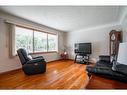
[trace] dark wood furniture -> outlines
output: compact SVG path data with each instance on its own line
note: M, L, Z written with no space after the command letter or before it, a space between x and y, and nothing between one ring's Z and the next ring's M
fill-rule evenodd
M122 42L122 31L120 31L112 30L109 34L110 38L109 39L109 54L110 56L117 55L118 51L119 43Z

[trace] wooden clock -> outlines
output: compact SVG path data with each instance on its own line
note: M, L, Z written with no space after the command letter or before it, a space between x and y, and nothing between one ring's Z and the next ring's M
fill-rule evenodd
M122 31L119 31L113 30L109 33L110 37L110 43L109 48L110 52L109 50L110 53L110 56L117 55L118 51L119 43L122 42Z

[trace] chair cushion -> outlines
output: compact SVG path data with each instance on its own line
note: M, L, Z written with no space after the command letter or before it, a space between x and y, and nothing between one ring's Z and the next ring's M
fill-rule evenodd
M113 70L109 68L106 68L102 67L104 68L100 67L102 68L98 67L99 68L95 67L87 66L86 70L90 73L96 74L106 78L108 78L116 80L123 82L127 82L127 76L124 74L120 73L116 71L113 71Z
M104 61L110 63L110 56L106 55L100 55L99 57L99 61Z
M127 65L119 64L117 65L116 66L116 71L123 74L127 75Z
M95 67L106 67L111 68L112 66L113 65L109 62L99 60L96 64Z
M27 62L26 63L26 64L30 64L34 63L43 62L44 60L40 58L41 59L37 58L39 59L33 59Z

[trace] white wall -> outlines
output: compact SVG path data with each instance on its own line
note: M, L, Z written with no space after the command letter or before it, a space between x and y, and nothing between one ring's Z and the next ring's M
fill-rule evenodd
M124 22L122 26L123 34L123 42L127 42L127 22L126 22L125 23Z
M22 24L29 25L29 26L38 28L48 32L57 33L59 37L58 40L58 44L59 42L58 49L60 53L62 48L64 38L62 37L65 37L61 35L64 35L64 32L59 31L48 27L44 26L41 25L27 20L17 17L4 13L0 12L0 19L1 17L0 22L0 73L16 69L21 68L21 65L19 60L18 57L10 58L9 55L9 42L8 44L9 40L8 42L9 36L8 37L9 32L6 24L4 21L5 19L13 21L17 23ZM59 58L59 53L51 53L47 54L42 54L46 60L47 62L55 60L58 60ZM37 56L36 54L35 56Z
M4 22L3 24L3 20L0 20L0 73L3 72L15 69L22 67L21 66L19 63L19 61L16 57L12 59L9 58L9 52L8 41L7 28L5 24Z
M124 44L123 42L120 46L122 49L119 48L118 62L122 64L123 64L127 65L127 61L126 63L127 59L126 55L127 51L127 7L125 6L122 8L123 12L120 23L122 28L123 34L123 40Z
M91 57L93 60L98 59L98 56L101 55L109 54L109 32L114 29L116 30L120 30L121 27L118 25L107 25L103 26L99 26L94 28L81 30L79 31L69 32L67 35L67 41L68 51L70 55L69 55L71 59L74 59L75 54L74 53L74 43L82 43L91 42L92 44L92 55Z
M121 23L122 28L123 32L123 41L126 42L127 42L127 7L124 8L124 13Z

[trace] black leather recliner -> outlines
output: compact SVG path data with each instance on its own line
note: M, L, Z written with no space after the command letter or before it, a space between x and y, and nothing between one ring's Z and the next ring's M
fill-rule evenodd
M126 68L127 70L127 65L123 65L123 64L116 65L116 66L120 71L121 69L121 72L112 70L112 65L113 65L111 61L110 63L110 56L99 56L99 61L94 65L96 66L91 67L93 66L87 66L86 69L88 73L88 76L92 76L90 75L95 74L103 77L112 79L117 80L123 82L127 82L127 76L126 72L124 74L124 70L125 71L127 71Z
M30 75L34 74L43 73L46 71L46 62L42 56L40 56L32 58L33 57L30 58L27 53L25 49L21 48L22 49L18 49L17 52L18 55L22 65L22 68L25 74Z

